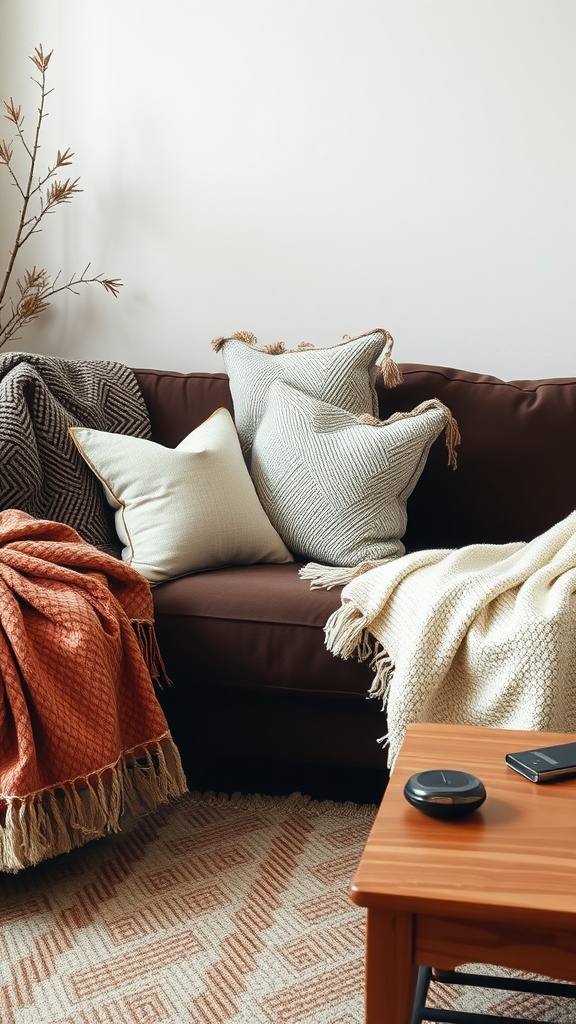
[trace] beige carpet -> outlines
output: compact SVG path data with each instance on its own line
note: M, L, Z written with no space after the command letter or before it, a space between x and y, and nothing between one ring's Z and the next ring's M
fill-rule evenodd
M296 795L286 798L217 798L193 794L115 835L19 874L0 876L0 1021L4 1024L257 1024L362 1024L364 912L349 900L348 889L376 809L314 802ZM537 1017L563 1024L576 1020L576 1003L531 996L461 994L436 985L431 1001L436 1005Z

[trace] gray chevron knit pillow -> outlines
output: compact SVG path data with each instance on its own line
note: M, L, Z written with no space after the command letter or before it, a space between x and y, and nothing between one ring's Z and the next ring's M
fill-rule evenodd
M256 433L252 452L251 475L265 512L293 555L332 566L355 567L366 561L392 560L405 552L402 540L407 524L406 503L420 476L432 443L446 427L450 464L455 465L454 446L460 441L456 423L445 405L432 398L409 413L396 414L385 422L369 416L360 417L311 397L279 381L270 388L268 405Z
M229 377L234 407L234 418L244 454L249 458L255 432L264 412L270 387L276 381L282 381L314 397L357 414L378 414L378 402L374 381L380 372L387 386L395 386L401 379L398 369L391 357L393 342L391 335L384 329L377 330L331 347L315 348L311 346L302 346L296 351L286 351L282 343L265 348L257 348L255 335L241 332L229 338L216 339L212 344L216 351L222 351L225 369Z

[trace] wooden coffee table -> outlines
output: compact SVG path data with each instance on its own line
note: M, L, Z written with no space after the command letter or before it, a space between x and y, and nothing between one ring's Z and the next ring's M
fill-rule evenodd
M576 982L576 778L537 786L510 769L504 762L504 753L576 740L576 734L540 733L461 726L419 724L410 726L352 884L351 897L358 904L367 908L365 1024L410 1024L418 967L425 965L449 971L464 963L488 963ZM471 772L483 781L488 795L483 806L467 818L450 822L430 818L407 803L402 790L407 779L418 771L446 767Z

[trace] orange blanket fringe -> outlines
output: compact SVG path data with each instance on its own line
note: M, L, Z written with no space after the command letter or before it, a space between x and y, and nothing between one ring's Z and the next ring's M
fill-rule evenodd
M0 871L16 871L71 849L111 831L119 831L124 814L141 814L188 790L179 755L154 690L153 680L161 681L164 671L154 632L151 590L146 580L128 565L82 541L76 531L61 523L36 519L17 509L0 512Z

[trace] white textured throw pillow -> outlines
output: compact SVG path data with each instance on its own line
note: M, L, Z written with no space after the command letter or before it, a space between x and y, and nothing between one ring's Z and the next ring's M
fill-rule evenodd
M251 473L263 507L290 550L298 556L332 566L357 567L363 562L393 559L405 553L401 539L407 527L406 502L420 476L432 443L447 426L451 454L458 439L457 427L448 409L433 399L407 414L395 414L388 422L369 417L357 417L344 410L315 399L281 382L270 388L268 404L253 443Z
M174 449L140 438L79 427L70 428L70 432L81 454L103 484L107 500L114 509L116 530L123 545L122 558L153 584L195 571L231 564L251 564L259 562L290 562L292 557L268 519L259 501L243 458L235 426L228 411L221 407L192 432Z
M401 379L398 369L391 357L394 340L385 329L377 329L366 334L330 347L301 346L297 351L287 351L281 342L266 348L258 348L256 338L247 332L241 332L229 338L219 338L212 343L216 351L222 351L225 369L229 377L236 425L244 453L248 458L256 430L265 410L269 389L275 381L282 381L311 396L357 414L378 414L378 399L375 387L376 378L380 372L387 387L395 386Z

